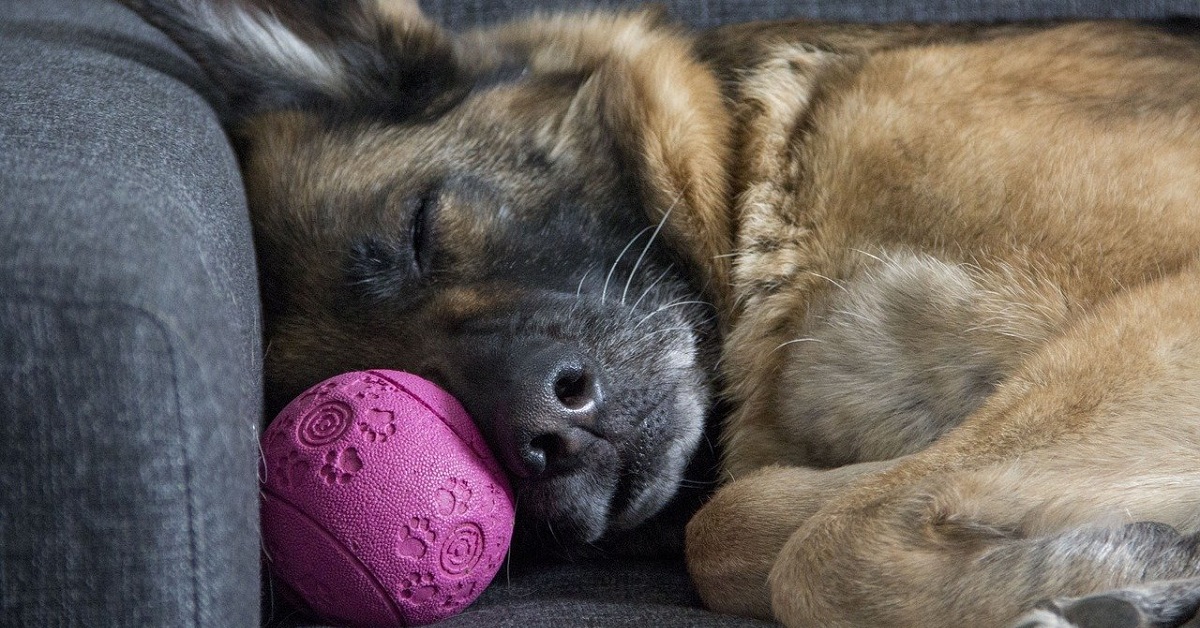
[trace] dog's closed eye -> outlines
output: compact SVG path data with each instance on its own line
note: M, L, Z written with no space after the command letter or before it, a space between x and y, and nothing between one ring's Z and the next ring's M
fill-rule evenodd
M408 226L397 234L372 234L364 236L352 244L345 270L346 283L360 296L372 302L378 302L411 293L430 277L436 265L435 219L441 196L439 186L431 186L403 202L404 211L402 221Z
M432 223L440 198L440 194L436 188L431 188L410 202L411 206L409 228L413 267L418 276L424 278L432 271L434 247L433 238L434 232Z

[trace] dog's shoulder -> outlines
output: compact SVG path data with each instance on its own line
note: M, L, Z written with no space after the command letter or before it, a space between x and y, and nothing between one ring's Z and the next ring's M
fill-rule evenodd
M818 296L839 285L854 293L862 252L894 260L915 252L941 269L981 265L1031 278L1038 292L1079 311L1129 285L1138 285L1191 260L1197 242L1188 178L1179 176L1181 164L1196 164L1195 141L1200 132L1194 104L1200 96L1200 45L1177 28L1116 21L988 26L844 26L804 22L744 25L707 33L697 42L697 52L717 69L737 124L735 174L737 237L732 292L737 306L723 364L735 398L745 400L738 415L769 423L800 400L763 391L794 390L779 378L789 372L787 357L816 335L806 321L824 311ZM921 325L882 325L863 302L841 302L829 312L849 311L845 322L869 321L854 333L887 329L891 342L928 348ZM945 275L925 272L923 263L888 276L889 295L942 294ZM866 349L849 370L864 373L881 352ZM1018 337L1042 337L1045 320L1018 329ZM952 308L935 298L924 305L944 319ZM902 299L880 304L884 310L908 311ZM947 344L961 343L961 329L945 335ZM883 371L902 369L903 360L891 360ZM862 386L844 392L861 396Z

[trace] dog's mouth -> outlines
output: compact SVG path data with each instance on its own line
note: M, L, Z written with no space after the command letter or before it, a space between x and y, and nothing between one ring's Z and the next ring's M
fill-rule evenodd
M574 295L542 298L535 307L525 303L509 320L460 324L445 359L429 363L424 373L459 398L476 421L511 478L516 496L518 535L526 532L566 549L637 528L658 513L675 494L702 435L711 395L702 343L695 331L704 318L696 306L680 305L647 323L645 310L634 314L613 304L586 305Z
M629 531L644 523L662 509L675 493L683 477L684 470L700 435L700 426L681 425L669 430L660 428L678 417L702 411L699 407L679 407L693 404L688 393L679 398L676 391L668 391L649 411L635 433L623 439L601 437L594 440L581 452L575 468L563 473L516 479L519 518L522 526L563 546L596 542L608 535Z

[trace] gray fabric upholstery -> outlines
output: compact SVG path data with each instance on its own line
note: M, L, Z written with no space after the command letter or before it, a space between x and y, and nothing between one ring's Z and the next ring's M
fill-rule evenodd
M170 41L109 0L0 0L0 461L0 626L253 626L259 622L259 565L255 461L260 402L259 311L247 215L234 157L211 108L212 94L200 71ZM619 562L552 566L498 579L477 604L444 626L717 626L762 624L701 611L679 561L647 563ZM1200 15L1196 0L669 0L665 3L682 22L703 26L745 19L793 16L877 21ZM542 9L593 5L570 0L421 0L432 17L452 27L464 28ZM311 625L293 611L270 601L265 614L271 626Z
M770 627L773 623L712 613L702 609L681 561L639 561L596 562L570 565L548 565L509 575L503 569L478 600L461 614L436 623L437 628L497 628L630 627L749 628ZM263 610L267 628L304 628L321 625L281 600Z
M741 21L797 17L814 19L877 22L894 21L982 21L1069 18L1159 18L1178 15L1200 16L1200 3L1195 0L660 0L656 3L667 8L676 20L693 27L706 27ZM488 24L537 11L595 7L630 7L645 4L643 0L464 0L419 0L427 14L440 23L456 28L464 28Z
M439 623L439 628L469 628L477 626L504 628L560 628L564 626L627 626L632 627L685 626L697 628L711 628L772 626L771 623L710 613L702 609L680 561L599 563L570 566L547 566L510 579L502 572L478 601L463 614Z
M73 0L0 0L0 381L0 580L0 626L250 626L258 622L256 438L261 406L257 291L248 219L234 156L209 106L194 90L164 72L201 81L196 67L159 34L116 4Z

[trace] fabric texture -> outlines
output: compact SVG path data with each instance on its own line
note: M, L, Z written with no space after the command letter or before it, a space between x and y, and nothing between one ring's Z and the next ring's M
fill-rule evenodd
M261 394L257 290L248 216L234 155L211 109L191 85L203 84L196 65L132 13L110 2L67 0L0 0L0 360L0 549L0 626L251 626L259 620L255 426L260 422Z
M693 27L708 27L740 21L794 18L872 22L903 21L945 22L954 21L1000 21L1069 18L1129 18L1152 19L1177 16L1200 16L1200 3L1195 0L659 0L656 4L666 7L675 20ZM647 4L640 0L488 0L420 0L420 4L429 16L439 23L455 28L468 28L489 24L539 11L566 10L595 7L626 8Z
M752 628L772 626L769 622L717 614L702 609L681 561L615 561L541 566L520 573L509 573L503 568L480 598L462 613L435 624L437 628L503 628L626 627ZM323 625L282 600L263 608L266 628L304 628Z

